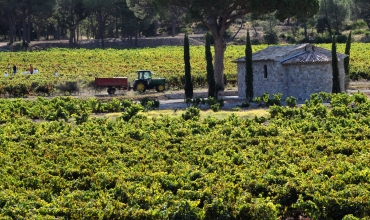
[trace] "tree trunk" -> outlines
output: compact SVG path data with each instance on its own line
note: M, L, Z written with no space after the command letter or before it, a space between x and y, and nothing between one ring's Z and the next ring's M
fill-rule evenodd
M116 15L115 18L115 38L118 38L119 35L118 34L119 29L118 28L118 19Z
M48 40L49 40L48 25L48 23L45 28L45 36L46 34L45 39Z
M231 41L234 41L235 38L238 34L242 28L243 27L243 23L241 20L240 25L240 26L236 32L231 38Z
M18 41L21 41L22 39L22 31L21 22L18 22Z
M138 45L138 31L136 28L135 41L135 43L134 44L136 48Z
M75 45L74 44L74 41L75 29L76 28L72 27L70 29L69 44L71 46Z
M25 11L23 11L22 20L22 26L23 24L22 33L22 45L25 46L26 46L27 42L26 44L26 35L27 37L26 32L26 18Z
M176 33L176 19L174 14L172 14L171 21L171 33L172 37L174 37Z
M9 10L8 11L7 13L8 17L9 33L9 45L12 45L14 41L14 22L13 11Z
M305 21L303 25L304 29L305 42L307 43L308 41L307 28L307 22Z
M103 49L105 47L104 42L104 20L102 15L100 11L97 15L98 24L99 28L99 38L101 41L101 45Z
M159 26L159 23L157 19L153 21L154 23L154 37L158 36L157 35L158 30Z
M57 37L56 35L57 40L60 40L61 38L61 32L60 27L61 26L57 25L57 30L56 31Z
M36 30L37 37L37 41L41 40L40 39L40 36L41 30L39 29Z
M31 40L31 18L29 14L28 18L28 22L26 23L28 23L27 28L27 43L29 44Z
M223 74L224 68L224 55L226 48L226 42L222 39L218 37L213 34L214 38L214 46L215 54L214 67L214 71L216 86L216 90L219 91L224 91L224 86L225 88L224 81L224 72Z
M77 31L76 37L75 40L76 38L75 43L76 45L79 40L80 30L79 32L80 28L78 24L77 27L76 31Z

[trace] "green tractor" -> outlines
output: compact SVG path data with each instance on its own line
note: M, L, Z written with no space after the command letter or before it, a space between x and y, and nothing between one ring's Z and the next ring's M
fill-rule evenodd
M165 89L165 83L166 79L164 78L152 78L153 73L149 70L140 70L136 73L138 74L138 78L136 79L135 80L133 84L133 90L141 93L145 92L148 88L148 90L152 89L156 89L157 92L163 92Z

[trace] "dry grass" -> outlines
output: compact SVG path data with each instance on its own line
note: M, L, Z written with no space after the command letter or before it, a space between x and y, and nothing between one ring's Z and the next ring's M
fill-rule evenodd
M244 111L246 110L232 111L224 111L214 112L211 110L200 111L200 118L213 117L218 119L222 119L226 118L232 114L234 114L239 117L244 118L254 118L255 116L260 117L265 116L263 117L268 117L269 115L267 109L252 109L254 110L250 110ZM156 111L141 112L140 114L146 115L147 117L152 118L160 117L164 116L175 117L181 117L181 115L185 113L185 110L154 110Z
M370 81L364 80L361 80L357 81L351 81L349 84L349 85L348 89L353 90L369 90L370 88Z
M253 110L225 111L214 112L211 110L201 110L200 113L200 118L213 117L219 119L224 119L228 117L233 114L241 118L254 118L255 116L260 117L267 117L270 115L268 111L268 109L251 109ZM138 114L147 116L149 118L155 118L167 116L172 117L181 117L181 115L185 113L186 110L152 110L150 111L145 112L141 112ZM122 113L116 112L118 113L111 113L95 115L95 117L107 117L113 119L117 118L117 117L121 116Z

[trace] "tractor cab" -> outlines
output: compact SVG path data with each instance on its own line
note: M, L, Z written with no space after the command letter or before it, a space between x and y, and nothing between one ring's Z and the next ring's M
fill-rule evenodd
M165 78L152 78L152 74L153 76L155 74L149 70L139 70L137 73L138 77L134 82L133 87L134 91L138 91L138 92L142 93L146 91L146 89L156 89L156 91L161 92L163 92L165 89Z
M143 70L145 71L139 71L137 72L138 76L138 79L147 80L152 78L152 73L153 72L149 71Z

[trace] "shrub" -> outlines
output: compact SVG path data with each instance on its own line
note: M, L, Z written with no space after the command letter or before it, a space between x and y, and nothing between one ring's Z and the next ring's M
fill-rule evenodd
M347 40L347 36L345 35L339 34L337 37L337 43L346 43Z
M354 30L353 33L355 35L360 35L364 33L366 31L362 30Z
M133 117L139 112L143 110L143 107L141 105L135 104L133 104L129 107L125 108L124 112L122 113L121 117L124 121L128 121Z
M158 109L160 104L160 101L155 99L151 99L147 97L145 98L144 98L140 100L140 104L144 107L145 110L154 109Z
M280 106L281 104L282 94L280 93L276 94L273 94L273 99L269 99L267 104L268 106L275 105L276 105Z
M277 32L271 31L269 32L267 32L264 36L264 40L266 44L277 44L279 41L278 37L276 33Z
M258 39L256 38L252 40L251 39L251 44L254 45L260 45L261 43L262 42Z
M292 36L288 35L286 38L286 41L291 44L292 44L296 43L296 39Z
M366 28L367 25L365 21L363 20L360 20L353 22L345 27L346 30L353 30L362 28Z
M287 97L285 101L288 106L292 108L297 106L297 101L295 97L291 96L289 97Z
M218 99L220 100L213 98L215 97L209 97L206 101L206 103L212 110L216 112L220 110L224 105L224 100L222 99Z
M245 108L250 107L250 102L248 101L244 101L246 102L242 102L241 105L236 105L239 107Z
M192 99L190 98L186 98L186 101L185 101L187 105L187 107L193 106L194 107L199 108L200 106L205 104L207 102L203 99L205 98L197 97Z
M198 120L200 115L200 109L195 107L190 107L188 108L187 108L185 113L181 115L184 120L189 120L191 119Z

